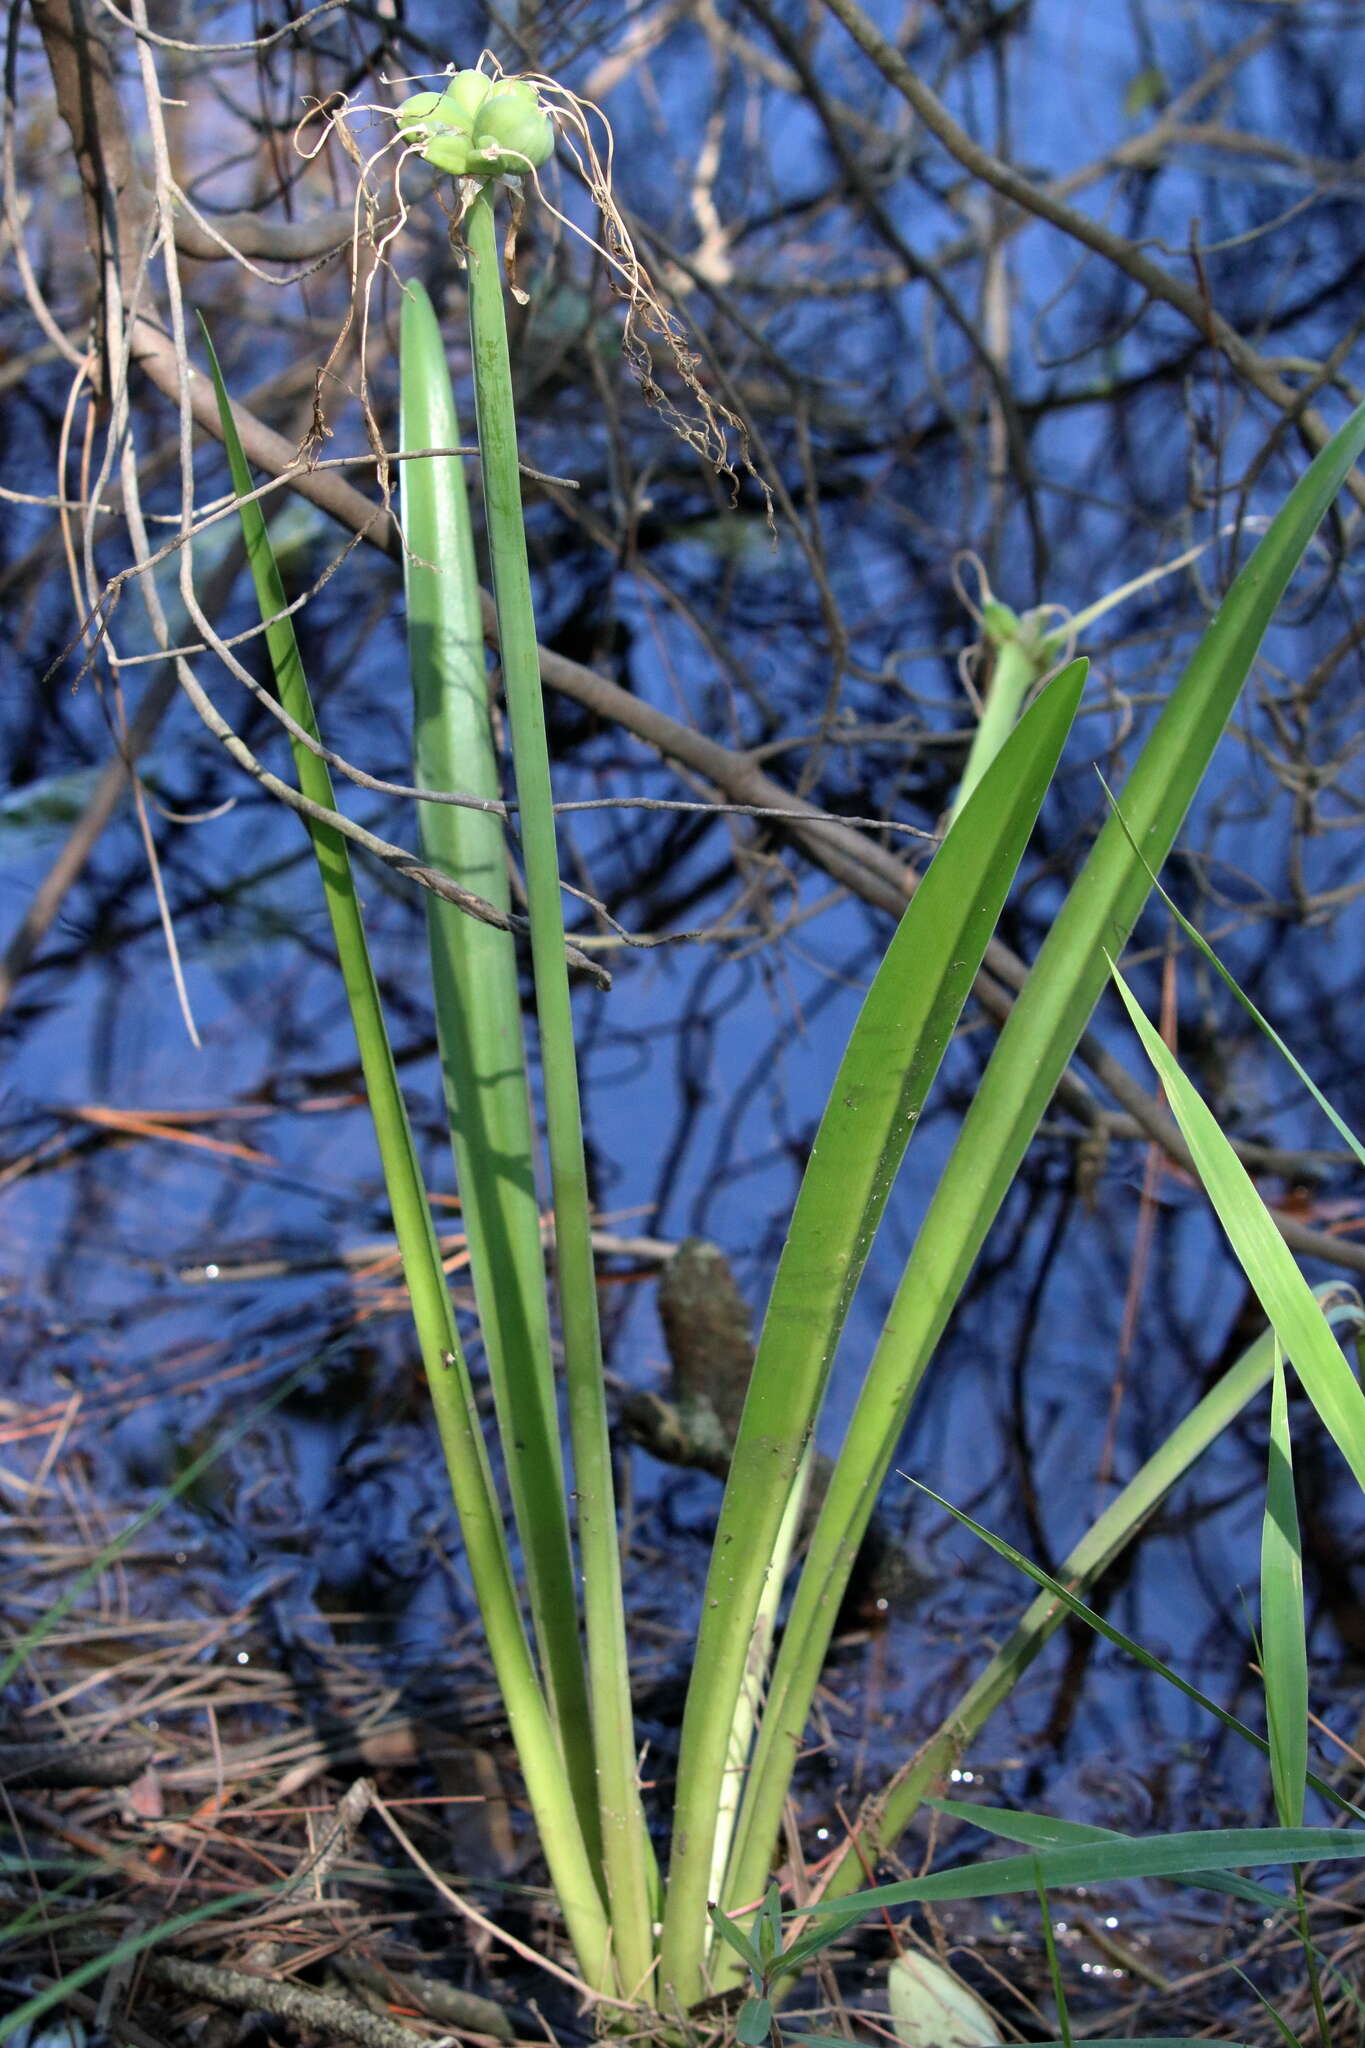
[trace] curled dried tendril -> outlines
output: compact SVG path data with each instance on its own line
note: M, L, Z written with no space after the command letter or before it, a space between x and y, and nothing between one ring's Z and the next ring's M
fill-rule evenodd
M505 77L487 52L476 69L450 70L440 91L414 93L395 110L403 149L461 181L457 226L478 187L494 178L508 181L516 201L523 176L533 181L543 203L564 228L588 242L605 260L613 288L626 304L623 355L646 399L675 434L738 487L738 473L731 452L731 435L738 442L740 467L758 482L772 519L771 493L752 465L746 426L740 416L704 387L698 374L701 366L676 315L665 306L638 255L612 190L613 135L602 111L542 74ZM597 243L551 203L536 175L553 154L557 132L563 139L602 218L602 240ZM655 350L665 355L687 398L675 400L657 380ZM606 136L601 150L595 141L590 116L595 116Z
M602 111L542 74L506 77L488 51L475 69L448 68L439 89L411 94L397 109L334 97L311 105L296 131L295 146L306 158L316 154L329 133L336 136L358 169L352 249L353 299L359 303L362 335L360 398L387 505L389 470L378 425L369 407L365 364L372 285L409 216L402 190L402 166L415 156L457 180L451 241L478 191L495 181L504 184L514 200L506 255L512 291L524 302L511 277L515 235L526 184L531 184L556 222L603 257L612 288L625 304L622 355L646 400L673 433L728 480L737 499L741 471L758 484L774 534L772 490L754 466L744 418L702 384L702 365L677 314L664 303L636 250L612 189L613 133ZM561 138L601 216L601 240L595 240L552 203L537 175L552 156ZM379 231L380 201L369 179L377 163L397 147L394 217ZM347 123L360 113L380 114L395 125L387 141L364 156ZM355 315L354 304L319 381L331 374ZM300 455L314 458L325 428L319 408L313 431ZM303 130L320 120L322 137L305 142ZM670 389L662 382L664 359L671 370Z

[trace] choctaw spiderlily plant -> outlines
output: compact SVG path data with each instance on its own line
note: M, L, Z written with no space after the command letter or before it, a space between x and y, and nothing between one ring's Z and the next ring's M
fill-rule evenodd
M428 898L431 968L450 1123L517 1549L509 1539L382 1016L344 838L311 826L350 1000L413 1311L476 1594L548 1869L584 1980L596 1992L677 2017L708 1994L751 1984L743 2038L767 2038L774 1984L866 1907L845 1897L910 1820L1089 1584L1200 1452L1269 1384L1273 1362L1264 1344L1220 1383L1108 1509L920 1755L869 1814L825 1885L827 1919L785 1942L769 1870L797 1754L851 1564L911 1409L976 1256L1194 797L1288 580L1365 441L1365 408L1320 453L1267 530L1175 685L1013 1008L919 1229L800 1564L775 1658L775 1621L831 1363L886 1203L1063 752L1087 679L1084 659L1067 662L1016 721L974 752L969 789L893 932L831 1085L769 1300L717 1530L693 1654L666 1865L657 1862L639 1779L565 930L495 214L504 193L519 206L564 135L599 206L611 210L610 185L581 104L546 80L507 78L481 62L398 106L396 141L458 184L452 231L464 266L484 508L527 906L551 1203L561 1384L555 1367L513 934ZM402 515L418 784L498 797L473 534L459 455L417 453L460 445L444 338L422 287L405 284L402 311ZM694 446L722 462L737 422L703 392L678 328L656 298L617 213L608 210L605 257L626 299L625 355L648 369L648 333L671 355L676 402L649 376L645 390ZM423 805L425 859L495 904L508 903L503 824L492 809ZM241 509L280 700L307 737L318 731L259 506ZM295 740L300 786L330 809L331 781L317 752ZM219 378L223 427L239 495L252 487ZM1172 1872L1215 1867L1194 1841L1151 1865ZM1349 1433L1360 1421L1338 1375L1329 1374L1336 1406L1328 1426ZM1277 1848L1259 1839L1223 1861L1273 1861ZM1323 1852L1313 1844L1279 1843L1284 1859Z

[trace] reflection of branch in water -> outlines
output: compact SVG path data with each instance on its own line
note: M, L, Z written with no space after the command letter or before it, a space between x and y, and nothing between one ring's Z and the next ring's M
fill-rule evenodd
M221 1259L178 1267L175 1278L186 1284L239 1283L288 1277L312 1272L369 1270L389 1264L397 1267L397 1248L393 1239L372 1241L341 1249L318 1248L316 1252L246 1258L225 1252ZM596 1229L592 1234L593 1247L598 1257L626 1259L646 1266L664 1265L673 1257L675 1246L657 1238L624 1236ZM464 1233L437 1234L443 1261L463 1264L467 1242ZM542 1237L548 1247L552 1239L552 1222L542 1218Z

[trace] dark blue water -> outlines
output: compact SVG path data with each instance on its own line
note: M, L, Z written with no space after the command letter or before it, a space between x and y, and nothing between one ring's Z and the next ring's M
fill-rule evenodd
M533 222L523 246L531 304L520 346L527 459L582 479L584 510L614 536L614 554L543 502L531 514L543 636L840 811L933 828L954 787L969 721L954 665L972 630L951 590L953 551L975 547L1005 600L1076 607L1203 540L1199 564L1139 595L1087 636L1092 688L1003 928L1031 958L1104 813L1092 762L1119 783L1226 579L1307 459L1273 420L1167 307L1140 311L1135 287L1038 225L1006 242L1007 368L1029 470L988 484L981 366L922 280L881 282L889 238L834 189L829 139L813 112L775 85L722 74L699 26L683 21L613 96L623 201L676 248L697 247L687 176L707 114L725 92L717 205L731 232L716 288L684 302L807 522L818 578L784 522L770 547L752 483L735 513L606 356L607 425L577 357L554 352L590 277L567 240ZM316 1354L306 1391L256 1425L166 1528L187 1559L179 1584L140 1582L154 1609L186 1593L318 1647L338 1604L373 1614L376 1667L419 1694L444 1688L465 1592L434 1555L456 1541L404 1311L341 1261L386 1234L385 1204L324 913L296 824L234 772L185 704L174 706L144 766L200 1050L182 1026L130 808L103 837L5 1016L3 1324L15 1413L83 1396L73 1447L111 1510L141 1504L246 1403ZM703 928L705 939L612 957L613 990L577 996L594 1191L607 1226L627 1235L713 1237L760 1309L823 1100L888 923L746 824L626 810L575 815L564 827L565 870L640 933ZM1079 1187L1075 1128L1054 1115L1010 1196L908 1426L898 1464L1053 1564L1231 1356L1247 1290L1195 1190L1165 1176L1127 1362L1119 1362L1145 1152L1116 1141L1088 1198ZM1329 535L1307 563L1182 837L1171 884L1343 1112L1360 1120L1360 653L1318 666L1356 620L1358 574ZM1280 30L1213 103L1222 126L1271 136L1278 158L1188 142L1159 173L1113 181L1077 199L1187 276L1192 219L1217 305L1270 356L1321 357L1354 315L1360 183L1346 165L1345 84L1365 51L1360 9L1324 10ZM1098 1648L1074 1693L1056 1644L981 1744L987 1785L1115 1826L1189 1824L1261 1811L1262 1774L1177 1697ZM1123 111L1144 63L1176 91L1249 28L1245 9L1211 6L1200 30L1054 0L1007 49L953 64L947 26L929 29L920 59L962 120L1041 176L1065 177L1153 118ZM1181 1486L1106 1599L1113 1619L1254 1720L1245 1601L1255 1598L1267 1417L1258 1409ZM47 511L15 508L5 541L8 682L0 708L11 781L0 905L16 925L85 793L62 780L107 758L107 706L69 662L45 679L74 625ZM929 1597L836 1667L851 1756L870 1731L870 1769L895 1763L935 1725L1024 1602L1016 1578L893 1477L885 1513L933 1577ZM307 606L300 637L329 742L382 776L407 778L408 718L398 571L362 549ZM816 49L826 90L856 115L888 226L930 261L990 212L834 28ZM1203 967L1181 963L1181 1051L1232 1132L1301 1148L1333 1142L1291 1077ZM1360 1514L1331 1449L1302 1403L1294 1411L1312 1523L1308 1572L1316 1707L1345 1735L1355 1720ZM894 1197L844 1344L821 1435L834 1449L908 1248L994 1037L970 1008ZM372 867L364 880L372 941L432 1189L451 1192L416 900ZM632 1583L640 1615L678 1623L680 1583L698 1598L716 1486L621 1450L645 1513ZM550 699L559 797L680 794L677 779L638 742ZM224 271L195 273L236 390L320 345L300 314L244 329ZM650 1276L618 1267L602 1295L612 1371L629 1383L665 1386ZM11 399L4 481L46 490L63 376L41 366ZM216 1149L110 1136L76 1114L85 1105L206 1111ZM607 18L562 15L545 43L586 90ZM438 216L419 215L399 257L441 292L457 286ZM295 587L321 572L337 541L320 514L294 509L287 532ZM213 680L221 707L278 767L283 746L229 678ZM352 790L351 815L407 844L415 827L403 804ZM1166 923L1149 917L1132 981L1154 1010ZM982 267L960 262L943 279L979 323ZM1304 1199L1350 1210L1352 1177L1328 1166ZM183 1276L266 1258L296 1269L234 1282ZM1132 1034L1107 1002L1099 1035L1140 1076ZM130 594L119 616L124 655L150 646ZM336 448L362 446L355 408L335 394ZM239 632L254 618L240 578L219 623ZM411 7L413 30L434 36L446 10ZM223 489L221 465L203 449L199 491ZM377 363L376 403L392 408L394 365ZM203 196L234 204L243 174L226 174ZM846 639L835 691L829 607Z

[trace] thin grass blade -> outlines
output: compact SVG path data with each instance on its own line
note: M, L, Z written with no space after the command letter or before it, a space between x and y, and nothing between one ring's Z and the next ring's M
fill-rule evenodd
M961 1820L999 1838L1039 1849L1076 1843L1126 1839L1120 1831L1070 1822L1048 1814L1037 1814L991 1807L953 1799L935 1799L924 1802L935 1811ZM1190 1882L1200 1888L1228 1893L1264 1910L1277 1910L1284 1902L1280 1896L1247 1880L1233 1876L1204 1874Z
M1303 2042L1266 1996L1246 1973L1234 1962L1231 1967L1247 1988L1259 2002L1274 2026L1281 2040L1291 2048L1304 2048Z
M211 1918L218 1917L245 1905L260 1904L277 1898L284 1884L283 1879L280 1884L247 1890L215 1900L130 1935L83 1963L0 2018L0 2043L65 2001L67 1995L164 1941L173 1938Z
M1153 888L1192 944L1219 976L1237 1000L1276 1049L1360 1163L1365 1167L1365 1147L1308 1074L1292 1050L1248 996L1205 938L1185 916L1148 866ZM1114 813L1127 831L1122 811L1101 776L1101 783ZM1139 860L1143 858L1129 832L1129 840Z
M846 1929L869 1912L925 1901L994 1897L1032 1892L1040 1881L1051 1890L1079 1885L1118 1883L1141 1878L1190 1878L1218 1871L1365 1859L1365 1829L1268 1828L1197 1831L1074 1845L978 1863L868 1890L835 1902L821 1901L800 1910L817 1924L784 1952L784 1960L793 1966L828 1943L828 1925Z
M165 1490L101 1548L36 1622L22 1634L0 1665L0 1692L6 1687L23 1664L70 1611L85 1590L97 1582L108 1568L149 1525L194 1485L211 1466L314 1372L332 1349L338 1349L350 1340L343 1339L335 1346L329 1346L285 1377L277 1386L251 1404L239 1420L231 1423L205 1448L188 1461Z
M1040 1567L1013 1546L930 1489L920 1485L920 1490L999 1556L1052 1594L1071 1614L1142 1667L1149 1670L1209 1714L1232 1733L1269 1756L1271 1743L1080 1599L1076 1591ZM1365 1820L1362 1810L1323 1780L1313 1778L1313 1787L1341 1810Z
M1071 2029L1063 1975L1061 1969L1047 1888L1040 1871L1036 1885L1050 1981L1064 2048L1072 2048L1074 2036Z
M1349 1463L1358 1483L1365 1488L1365 1397L1269 1212L1215 1117L1186 1077L1115 969L1114 980L1130 1018L1163 1085L1173 1113L1190 1148L1200 1180L1247 1277L1318 1414Z
M1084 1591L1125 1548L1169 1490L1270 1382L1275 1339L1269 1330L1248 1348L1132 1479L1064 1561L1055 1579L1016 1552L1017 1567L1046 1587L914 1758L898 1772L825 1881L824 1896L836 1899L856 1887L865 1868L879 1860L885 1845L893 1844L928 1797L935 1793L991 1716L1008 1695ZM1335 1326L1365 1327L1365 1313L1353 1289L1334 1282L1315 1291L1325 1316ZM1263 1739L1229 1715L1226 1722L1264 1752ZM1197 1702L1223 1720L1225 1710L1199 1693ZM1364 1822L1365 1814L1335 1794L1336 1803ZM1188 1683L1173 1671L1162 1671L1179 1690ZM1332 1790L1313 1779L1314 1788L1333 1798ZM1111 1626L1096 1614L1095 1623L1102 1631ZM1000 1542L983 1530L983 1541Z

